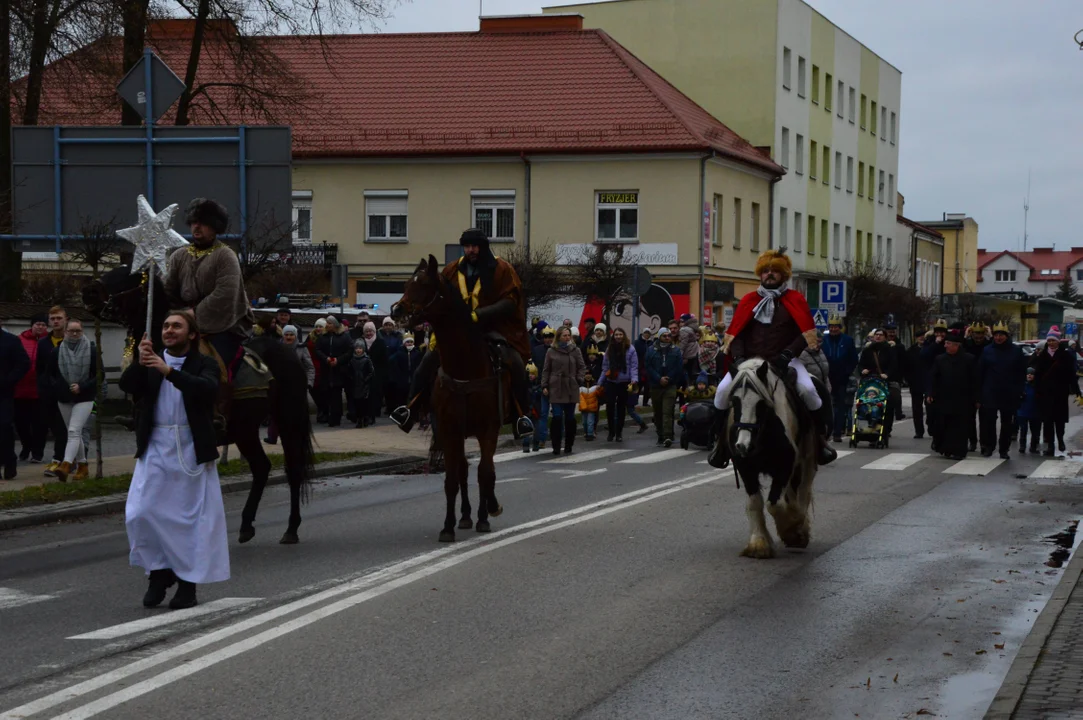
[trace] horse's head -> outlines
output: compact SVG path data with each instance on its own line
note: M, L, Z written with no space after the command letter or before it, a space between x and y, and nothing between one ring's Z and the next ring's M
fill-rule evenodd
M422 260L406 283L402 298L391 307L391 316L398 322L406 322L411 326L432 320L441 310L445 284L435 257L430 254L427 260Z
M774 397L778 386L782 381L771 369L769 363L761 359L751 359L742 363L729 388L731 413L731 431L730 442L735 457L748 457L763 449L758 446L768 419L774 412Z

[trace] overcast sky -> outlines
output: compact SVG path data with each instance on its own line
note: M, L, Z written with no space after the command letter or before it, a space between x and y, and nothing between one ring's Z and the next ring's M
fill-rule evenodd
M1028 230L1029 246L1083 247L1083 237L1077 237L1083 216L1083 99L1083 56L1072 36L1083 27L1083 2L1073 0L808 0L810 5L902 71L899 190L906 196L906 216L916 220L939 219L943 212L966 212L980 223L980 246L992 249L1020 249L1028 171L1032 173ZM413 0L400 5L383 29L387 32L477 30L478 0ZM550 3L531 0L483 0L485 15L535 13Z

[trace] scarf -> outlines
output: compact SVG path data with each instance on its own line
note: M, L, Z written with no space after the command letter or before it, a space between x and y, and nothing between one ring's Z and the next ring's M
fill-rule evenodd
M712 347L708 347L708 343L700 346L698 358L700 369L710 375L717 375L717 357L719 350L716 344L712 349Z
M84 335L76 341L65 339L58 348L58 364L62 376L68 384L82 383L89 380L91 359L91 342Z
M784 288L770 289L766 288L761 285L756 292L762 298L755 307L753 313L753 317L758 321L764 324L770 324L773 320L775 307L778 300L784 291Z

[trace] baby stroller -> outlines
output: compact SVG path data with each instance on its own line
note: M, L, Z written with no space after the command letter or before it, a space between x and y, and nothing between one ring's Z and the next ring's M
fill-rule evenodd
M682 428L680 439L680 447L687 451L692 443L707 447L709 451L717 438L712 437L711 430L717 411L712 401L711 400L696 401L683 405L680 410L679 423Z
M873 448L879 449L887 447L888 443L883 433L885 416L889 395L888 383L879 377L865 377L860 383L854 400L852 433L850 443L850 448L856 448L859 442L870 442Z

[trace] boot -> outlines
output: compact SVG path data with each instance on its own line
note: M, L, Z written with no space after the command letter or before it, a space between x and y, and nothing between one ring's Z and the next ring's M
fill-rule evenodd
M89 466L87 462L77 463L76 469L71 479L78 481L87 480L89 477Z
M1021 427L1019 431L1019 450L1020 454L1026 454L1027 438L1027 432L1025 427Z
M1042 456L1047 457L1055 457L1054 445L1050 442L1045 444L1045 449L1042 453Z
M713 448L708 458L709 465L718 469L723 469L729 466L730 460L730 456L728 443L724 435L727 420L730 411L728 409L718 411L715 416L710 432L714 442Z
M71 463L64 461L58 465L55 471L55 477L61 482L66 482L72 471Z
M1066 451L1066 447L1064 439L1063 433L1057 433L1057 439L1058 447L1059 451L1064 452Z
M565 441L564 454L566 455L571 454L574 442L576 431L576 423L574 417L564 419L564 429Z
M554 415L550 422L550 434L552 445L552 453L555 455L560 455L562 442L563 416Z
M198 604L196 594L196 585L177 578L178 589L169 603L169 608L173 610L182 609L186 609L194 607Z
M817 457L817 463L822 466L830 463L837 459L837 453L830 443L830 430L833 420L833 414L829 404L823 404L820 409L816 411L817 431L819 447Z
M156 607L164 600L167 589L175 583L177 579L171 569L152 570L149 575L149 579L148 588L143 599L143 606L149 608Z

